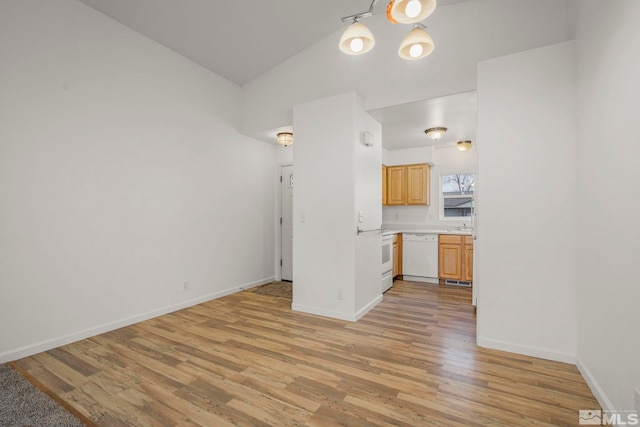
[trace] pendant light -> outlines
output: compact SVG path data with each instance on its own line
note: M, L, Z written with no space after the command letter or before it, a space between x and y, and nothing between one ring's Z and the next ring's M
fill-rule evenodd
M460 151L467 151L471 149L472 143L472 142L468 140L463 140L465 141L458 141L457 144L457 149Z
M292 144L293 142L293 133L289 132L281 132L277 134L277 141L280 145L287 146Z
M416 24L403 40L400 45L398 52L398 54L401 58L409 60L417 60L425 57L432 53L435 47L433 40L429 34L425 30L424 24Z
M358 18L354 18L353 23L346 29L341 38L339 44L340 51L350 55L361 55L371 50L375 45L375 41L371 32L365 25L359 22Z
M387 19L392 23L415 24L413 28L401 43L398 53L401 58L409 60L416 60L426 57L434 50L435 46L432 37L425 31L426 27L420 22L432 14L436 7L436 0L390 0L387 5L386 12ZM375 41L371 32L359 19L372 17L374 6L378 0L372 0L368 10L363 12L347 16L341 18L342 22L351 22L340 39L339 47L342 52L351 55L361 55L371 50L375 45Z
M413 24L423 20L433 13L436 7L436 0L394 0L390 10L390 14L393 19L399 23L408 24Z

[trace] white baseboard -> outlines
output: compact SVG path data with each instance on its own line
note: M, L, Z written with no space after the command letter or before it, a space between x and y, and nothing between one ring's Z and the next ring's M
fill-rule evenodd
M16 360L81 340L137 323L166 314L193 306L228 295L274 281L275 277L270 277L235 287L216 292L185 301L176 304L108 323L44 341L0 353L0 363L4 363Z
M361 309L354 313L336 311L323 308L304 305L293 303L292 306L292 310L327 317L353 322L357 321L384 299L383 298L382 293Z
M403 275L402 278L403 281L409 281L434 284L439 284L439 279L437 278L433 278L418 276Z
M384 295L380 294L361 309L355 313L355 316L354 321L356 321L360 319L365 315L383 300L383 296Z
M580 359L576 357L576 365L578 369L587 383L603 410L615 412L615 409L613 405L606 395L604 391L589 369L584 365ZM592 409L590 408L584 408L587 409Z
M568 353L560 352L547 349L510 343L497 340L488 339L478 336L477 341L477 346L493 349L534 357L561 362L565 363L576 364L576 355Z

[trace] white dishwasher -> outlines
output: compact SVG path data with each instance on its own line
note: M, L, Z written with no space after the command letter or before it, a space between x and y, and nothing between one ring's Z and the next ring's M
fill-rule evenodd
M403 233L402 251L403 265L403 280L424 282L429 283L438 283L438 234L422 233Z

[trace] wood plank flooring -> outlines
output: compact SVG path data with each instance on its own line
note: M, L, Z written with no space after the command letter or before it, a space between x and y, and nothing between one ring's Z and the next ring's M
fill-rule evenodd
M290 311L290 300L246 291L16 361L17 365L98 426L511 426L577 426L579 409L600 409L598 404L575 366L480 348L475 345L475 316L469 289L397 281L381 303L358 322L352 323Z

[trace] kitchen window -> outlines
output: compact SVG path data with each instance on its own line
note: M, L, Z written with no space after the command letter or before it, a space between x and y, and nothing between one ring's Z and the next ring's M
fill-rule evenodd
M440 215L442 219L470 219L473 213L474 203L475 177L475 173L454 173L452 174L442 174L440 179L441 187L440 195L441 205Z

